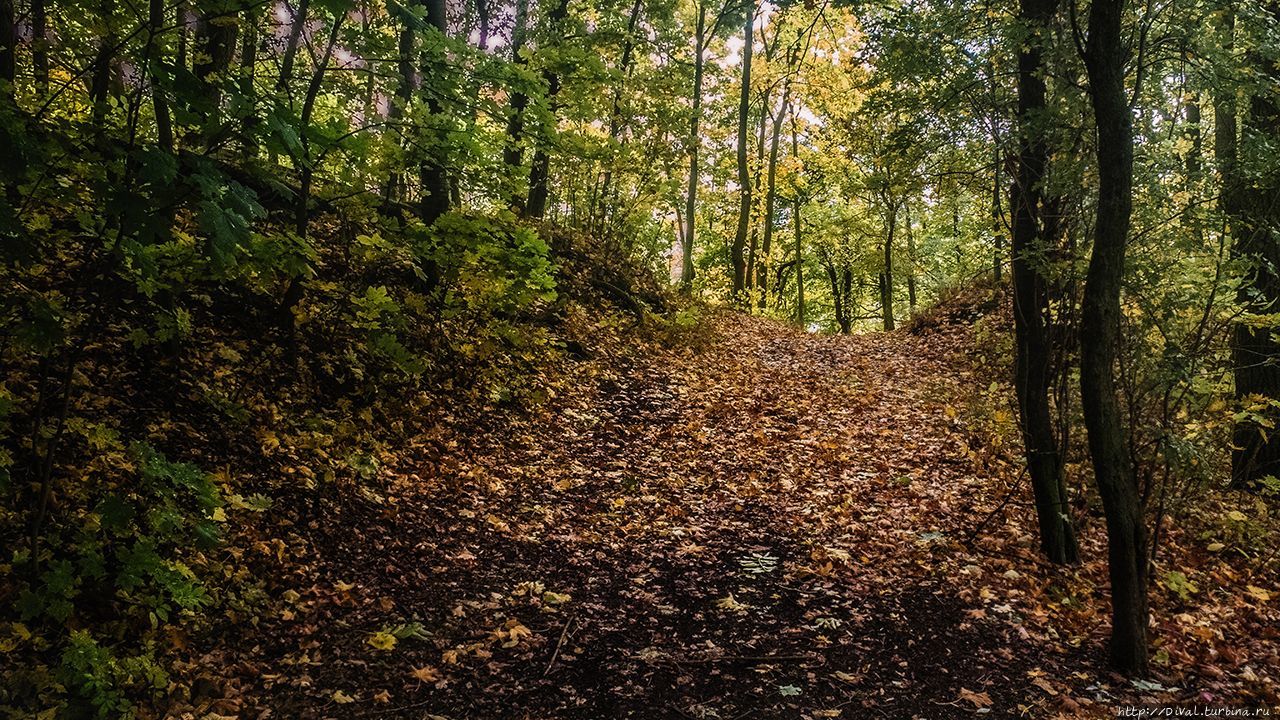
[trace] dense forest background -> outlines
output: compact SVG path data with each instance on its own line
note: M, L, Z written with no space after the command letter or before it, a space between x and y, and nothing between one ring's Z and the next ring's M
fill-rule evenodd
M221 623L246 623L272 601L247 556L284 559L298 528L371 496L392 455L440 423L464 425L501 413L531 412L567 392L581 363L630 356L649 346L699 347L718 306L791 324L808 334L849 334L978 319L966 350L993 373L970 390L1000 412L983 416L1019 459L1038 555L1050 564L1109 563L1110 665L1135 679L1182 661L1149 636L1149 589L1192 606L1210 583L1158 562L1162 544L1200 517L1199 554L1234 563L1225 591L1234 602L1265 607L1274 577L1280 374L1276 303L1280 288L1280 4L1250 0L1092 0L903 0L764 2L753 0L252 0L0 0L0 547L0 650L6 659L0 706L12 716L143 714L184 676L174 659ZM1081 526L1105 533L1108 551L1082 552Z

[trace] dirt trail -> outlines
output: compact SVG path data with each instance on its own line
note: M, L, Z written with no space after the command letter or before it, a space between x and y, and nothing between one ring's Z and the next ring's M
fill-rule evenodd
M291 581L309 589L258 633L257 647L240 660L239 711L270 708L275 717L612 718L762 718L1018 716L1022 705L1047 715L1054 695L1029 683L1062 659L1041 639L1043 619L1025 562L976 555L960 541L1000 499L1009 479L985 471L986 460L968 447L960 405L972 378L944 338L922 339L903 334L838 337L808 335L765 320L729 315L715 322L715 340L697 352L641 353L586 374L537 418L495 424L486 434L451 435L447 423L405 456L444 446L448 455L428 471L407 460L381 494L299 533L317 553L314 570ZM1018 518L1002 526L1004 553L1030 549Z

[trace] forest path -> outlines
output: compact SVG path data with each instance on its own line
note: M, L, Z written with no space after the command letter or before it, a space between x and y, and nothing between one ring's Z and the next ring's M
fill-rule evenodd
M452 448L432 471L407 469L378 502L330 518L308 538L319 550L311 590L298 601L306 614L280 623L305 623L310 666L280 664L298 656L297 628L269 631L254 668L276 676L241 689L280 715L477 718L760 718L1017 716L1018 708L1053 701L1048 691L1028 685L1049 650L1035 637L1039 608L1025 608L1027 561L976 556L960 541L1000 500L1009 479L987 472L985 452L970 450L957 407L976 380L957 357L955 339L898 333L843 337L809 335L778 323L731 314L716 319L714 340L696 352L644 351L585 375L538 416L467 434L422 438L421 446ZM1002 528L1007 552L1026 551L1030 542L1021 519ZM387 646L382 630L406 636Z

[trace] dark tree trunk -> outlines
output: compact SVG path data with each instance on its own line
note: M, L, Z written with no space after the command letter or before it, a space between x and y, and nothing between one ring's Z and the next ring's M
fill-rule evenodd
M523 164L524 116L528 102L528 95L521 89L516 89L511 93L506 130L506 139L503 149L503 159L515 185L510 191L509 204L514 211L523 214L525 206L527 187L521 187L517 179ZM528 13L528 0L516 0L511 50L513 66L522 68L528 63L522 53L527 37Z
M1078 549L1069 513L1062 466L1050 405L1050 395L1055 379L1051 369L1052 345L1047 328L1050 280L1046 269L1052 253L1041 216L1043 205L1043 184L1049 153L1039 122L1046 108L1043 54L1047 26L1056 10L1058 0L1020 0L1020 18L1028 35L1018 57L1018 103L1019 149L1016 180L1013 187L1012 274L1016 346L1015 387L1019 403L1021 431L1039 527L1041 549L1052 563L1065 564L1078 562Z
M1233 353L1236 398L1254 415L1237 423L1234 432L1232 487L1257 491L1260 481L1267 476L1280 477L1280 440L1275 440L1273 427L1280 419L1280 412L1269 403L1280 398L1280 346L1274 321L1254 324L1246 319L1234 326ZM1235 162L1230 183L1233 254L1248 265L1247 282L1239 289L1238 302L1250 316L1266 316L1280 311L1280 179L1272 166L1260 170L1255 163ZM1246 63L1270 82L1251 95L1241 143L1245 158L1263 158L1280 142L1280 106L1272 89L1280 80L1280 72L1274 60L1252 51ZM1280 20L1280 3L1273 1L1258 9L1256 37L1261 37Z
M32 22L32 59L34 79L37 87L42 94L47 92L49 83L48 13L46 0L33 0L31 6Z
M203 109L210 120L216 122L219 115L221 96L220 83L229 68L234 55L239 24L236 13L226 11L224 3L215 3L211 7L202 10L196 24L196 36L197 52L193 72L202 84L205 105Z
M748 133L750 102L750 82L754 39L753 32L755 9L755 0L749 0L746 15L744 31L743 65L740 94L737 139L737 160L740 201L737 228L731 248L733 302L740 304L745 302L747 277L745 252L749 234L752 196L748 159Z
M16 10L14 0L0 0L0 82L8 85L1 89L6 95L13 95L13 85L16 80L18 33Z
M549 193L549 145L556 132L557 113L558 107L557 98L561 88L561 78L558 72L547 70L543 76L548 85L547 96L548 111L547 126L540 129L531 163L528 198L526 205L526 213L530 218L541 219L545 216ZM548 36L556 38L560 37L568 9L568 0L560 0L548 16Z
M165 21L165 0L149 0L148 35L147 45L148 61L152 66L150 73L151 81L151 94L157 129L158 144L163 150L172 153L175 147L175 141L167 98L155 68L159 66L158 58L154 57L156 50L156 39L163 30Z
M302 33L308 18L310 0L300 0L292 18L292 22L282 61L280 73L276 83L277 90L283 90L287 89L292 79L293 67Z
M431 118L430 127L431 138L419 167L419 177L423 194L419 203L421 219L429 227L441 216L449 211L451 199L447 165L448 143L447 132L443 127L441 102L435 95L427 96L427 105ZM443 37L447 35L447 23L446 6L444 0L426 0L426 23ZM438 70L447 67L445 57L441 55L430 59Z
M883 330L888 331L895 330L895 321L893 304L894 296L893 285L894 281L893 252L897 218L897 201L887 195L888 212L886 224L886 237L883 246L883 267L879 277L879 287L882 310Z
M767 288L768 264L772 249L772 242L776 197L776 173L782 122L789 111L790 93L790 81L784 84L781 104L777 114L773 119L766 175L765 204L762 234L761 255L757 263L759 267L759 288L760 292L759 307L764 310L767 306L768 295Z
M682 237L682 261L681 288L686 293L691 292L694 275L693 250L696 232L696 210L699 175L699 157L700 141L699 130L701 115L704 66L703 51L705 42L706 24L706 9L703 0L699 0L695 34L693 105L688 140L690 163L686 198L685 219L686 226Z
M1086 277L1081 320L1081 397L1090 453L1107 525L1112 610L1111 661L1118 670L1134 676L1145 675L1148 667L1147 622L1147 542L1144 509L1126 439L1127 432L1114 377L1120 339L1121 310L1120 303L1126 247L1131 222L1133 154L1132 119L1125 86L1125 70L1129 59L1123 36L1124 0L1095 0L1090 9L1085 59L1097 132L1097 161L1099 180L1094 243Z
M916 253L916 245L912 219L908 202L905 199L903 203L905 230L907 242L907 278L908 300L910 310L913 315L917 307Z

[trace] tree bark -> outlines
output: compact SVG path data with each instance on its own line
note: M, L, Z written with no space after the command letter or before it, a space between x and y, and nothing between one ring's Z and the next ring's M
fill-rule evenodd
M419 178L422 188L419 210L422 221L429 226L449 210L451 202L449 179L447 169L447 130L442 126L444 121L441 102L433 92L426 97L429 114L428 131L432 137L427 145L425 156L419 164ZM445 0L426 0L426 23L439 32L441 37L447 37L447 22ZM446 67L446 59L442 56L429 59L440 69Z
M753 29L755 12L755 0L748 0L744 31L743 64L739 102L739 111L737 135L737 160L740 201L737 228L731 247L731 258L733 277L733 301L740 305L745 302L747 277L745 251L749 233L752 196L748 160L748 127L749 123L751 70L754 39Z
M761 249L761 257L758 261L760 281L759 285L760 293L759 306L763 311L767 306L768 297L767 284L768 266L772 248L772 240L776 198L776 173L782 122L790 109L790 81L784 83L781 103L777 115L773 118L766 178L766 190Z
M1078 562L1078 547L1069 514L1061 459L1050 406L1050 395L1055 379L1051 371L1052 345L1047 327L1050 283L1047 266L1051 253L1042 218L1043 183L1049 156L1041 125L1047 105L1043 55L1047 26L1057 9L1058 0L1020 0L1020 18L1028 36L1022 43L1018 58L1018 103L1019 153L1013 193L1012 274L1016 348L1015 386L1020 412L1020 426L1039 527L1041 549L1052 563L1063 564Z
M1236 299L1248 315L1235 325L1232 343L1236 398L1253 414L1237 423L1233 435L1233 488L1256 491L1266 476L1280 477L1280 440L1274 439L1274 426L1280 419L1280 412L1269 403L1280 398L1280 346L1274 321L1250 323L1250 319L1273 314L1280 308L1280 180L1273 168L1261 169L1257 160L1272 152L1280 139L1280 106L1272 89L1280 82L1280 71L1274 59L1252 49L1245 65L1269 81L1249 96L1249 112L1242 129L1241 150L1247 162L1237 157L1230 165L1229 181L1223 191L1227 196L1233 236L1233 255L1247 265L1248 273ZM1249 24L1259 24L1253 33L1261 39L1280 19L1280 3L1273 1L1257 9Z
M1129 59L1123 37L1124 0L1095 0L1090 8L1085 58L1097 135L1096 157L1099 179L1094 243L1086 276L1081 319L1081 397L1091 459L1106 518L1112 610L1111 661L1118 670L1134 676L1144 676L1148 670L1147 543L1144 509L1126 439L1127 433L1118 398L1114 374L1120 339L1121 309L1120 305L1126 246L1131 222L1133 154L1132 117L1125 86L1125 69Z
M690 163L686 200L685 215L686 226L682 239L682 257L681 290L687 294L691 292L694 273L693 252L696 234L696 210L699 175L699 156L700 142L699 129L701 116L704 63L703 55L706 30L706 8L703 0L698 0L698 9L695 34L693 105L690 122L690 131L688 140Z
M879 277L879 286L882 309L883 330L892 332L895 328L895 322L893 304L894 295L893 288L893 247L895 236L897 217L897 200L886 194L887 213L886 222L886 237L883 246L883 267Z
M561 78L559 73L548 69L544 71L543 77L547 84L548 126L541 128L531 162L528 197L526 204L526 214L533 219L541 219L545 216L549 193L549 144L556 131L557 113L557 98L561 88ZM560 38L562 31L563 22L567 16L568 0L560 0L548 15L549 37Z

